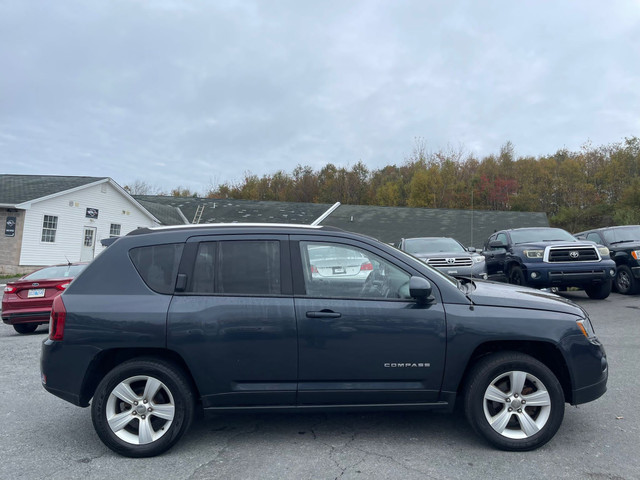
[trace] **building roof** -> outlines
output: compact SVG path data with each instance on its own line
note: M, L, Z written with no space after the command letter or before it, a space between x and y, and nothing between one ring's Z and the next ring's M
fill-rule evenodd
M106 177L64 176L24 175L20 175L0 174L0 205L16 205L33 200L44 197L92 183L107 179Z
M181 225L190 223L178 207L174 207L170 205L165 205L160 203L143 200L139 198L135 200L146 209L164 225Z
M194 219L198 206L204 205L200 223L231 223L235 222L250 223L277 223L310 224L330 207L330 204L320 204L285 202L259 201L227 199L215 199L191 197L158 196L142 195L133 195L137 201L155 203L179 208L190 224Z
M396 243L402 238L433 236L453 237L465 245L479 247L495 231L509 228L530 227L549 227L547 215L542 212L524 212L414 208L406 207L385 207L354 205L342 205L320 224L327 225L371 236L387 243ZM146 202L179 208L189 222L193 221L198 206L205 205L200 223L274 223L309 224L324 213L332 205L328 204L319 204L219 199L208 199L192 197L146 196L133 196L140 202Z
M344 229L368 235L387 243L396 243L402 238L425 237L452 237L466 246L480 247L491 234L498 230L523 227L549 227L548 219L544 212L529 212L439 209L342 205L322 223Z

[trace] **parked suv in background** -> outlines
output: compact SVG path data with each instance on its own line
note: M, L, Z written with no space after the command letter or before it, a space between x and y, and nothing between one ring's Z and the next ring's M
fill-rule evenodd
M398 248L411 254L433 267L453 276L465 276L486 279L487 275L485 260L484 256L476 252L474 247L466 248L459 242L453 238L445 237L421 237L419 238L402 238L398 245Z
M503 275L512 284L541 288L556 287L564 288L571 287L583 288L590 298L603 299L609 296L616 271L616 263L610 258L608 248L588 241L580 241L564 230L556 228L536 228L523 228L499 231L490 236L486 241L483 253L486 258L488 275Z
M580 404L594 400L605 392L608 375L607 358L584 309L555 295L489 282L458 281L433 269L417 259L377 240L329 227L281 225L221 224L139 229L119 239L94 260L53 304L49 337L42 344L41 377L46 390L78 406L91 406L92 421L100 439L111 449L126 456L143 457L159 454L171 447L187 430L197 407L216 414L229 411L315 411L379 409L452 409L458 397L474 430L499 449L532 450L552 439L563 419L565 403ZM336 257L355 259L370 273L348 277L332 270L331 275L314 275L313 266Z
M578 233L574 235L577 239L592 241L596 243L605 245L610 251L611 258L614 260L617 266L617 274L614 281L614 286L619 293L626 294L632 294L640 292L640 225L630 225L628 226L620 226L601 228Z

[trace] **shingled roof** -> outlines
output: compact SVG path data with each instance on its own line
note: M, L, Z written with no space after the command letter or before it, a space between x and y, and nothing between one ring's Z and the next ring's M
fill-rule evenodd
M0 174L0 204L7 205L16 205L57 193L92 183L102 180L108 177L61 176L21 175Z
M178 207L190 223L193 221L198 205L205 205L200 223L231 223L235 222L252 223L277 223L310 224L332 205L326 204L320 204L285 202L258 201L227 199L214 199L190 197L153 196L141 195L133 195L138 202L147 202Z
M139 198L135 200L155 217L164 225L173 225L186 224L190 223L184 216L179 208L170 205L166 205L156 202L150 202Z
M491 233L497 230L522 227L549 226L546 214L542 212L517 212L499 211L411 208L407 207L385 207L354 205L342 205L321 223L368 235L387 243L396 243L402 238L429 236L446 236L455 238L467 246L480 247ZM199 205L205 206L200 223L277 223L310 224L332 205L326 204L297 203L222 199L207 199L191 197L145 196L133 196L140 202L155 203L179 208L188 221L192 221ZM180 222L164 224L176 224Z

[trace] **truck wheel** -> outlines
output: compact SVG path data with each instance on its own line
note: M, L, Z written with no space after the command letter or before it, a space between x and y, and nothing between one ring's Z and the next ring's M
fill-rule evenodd
M509 283L522 286L527 286L526 278L523 271L521 267L517 266L513 266L509 272Z
M37 329L38 325L37 323L25 323L21 324L14 324L13 327L16 332L20 334L26 334L33 333Z
M617 266L617 273L614 282L615 287L618 292L625 295L637 293L638 292L639 282L634 277L631 270L628 266L624 265Z
M560 427L564 414L564 393L558 380L548 367L539 361L528 355L515 352L502 352L483 358L471 370L464 401L467 419L476 432L497 448L512 451L524 451L536 449L550 440Z
M586 294L592 299L605 299L610 295L612 287L612 281L608 280L600 284L590 286L585 289Z
M116 367L105 376L98 386L91 405L92 419L96 432L105 445L117 453L129 457L150 457L163 453L176 443L190 426L194 412L194 396L189 383L181 371L170 364L156 359L141 359L126 362Z

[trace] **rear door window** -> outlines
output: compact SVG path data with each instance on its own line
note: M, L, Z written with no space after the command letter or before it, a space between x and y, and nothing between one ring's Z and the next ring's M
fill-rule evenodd
M273 295L281 294L281 261L280 242L276 240L232 240L234 241L203 242L199 244L196 256L192 278L187 291L192 293L209 294L240 294Z

